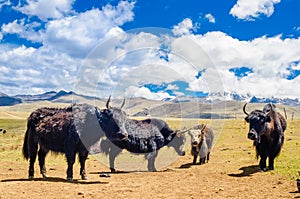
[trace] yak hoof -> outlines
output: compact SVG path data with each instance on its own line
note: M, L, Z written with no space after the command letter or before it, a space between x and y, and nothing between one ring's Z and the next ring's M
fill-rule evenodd
M34 178L34 176L29 176L28 178L29 180L33 180Z
M70 182L74 181L73 180L73 178L71 177L67 177L67 181Z
M50 177L46 174L42 174L43 178L47 178Z
M88 180L88 177L84 175L82 175L81 178L83 180Z
M267 170L267 168L260 168L261 173L262 172L266 172Z
M110 168L111 172L114 173L116 172L116 169L112 168Z
M274 170L274 166L269 166L269 170Z

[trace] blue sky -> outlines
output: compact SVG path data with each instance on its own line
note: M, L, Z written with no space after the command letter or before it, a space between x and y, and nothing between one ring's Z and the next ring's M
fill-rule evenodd
M0 0L0 91L9 95L41 93L52 90L72 90L84 94L106 97L112 93L119 97L144 97L152 99L159 99L184 95L201 96L216 92L232 92L263 97L282 97L299 98L300 90L294 85L299 85L300 77L300 25L299 16L300 2L296 0L231 0L223 1L215 0L205 1L143 0L130 1L98 0L89 1L57 0L50 1L42 0L30 0L12 1Z

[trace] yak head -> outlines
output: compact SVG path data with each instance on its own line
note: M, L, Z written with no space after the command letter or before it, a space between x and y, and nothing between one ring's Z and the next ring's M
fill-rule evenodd
M248 138L252 140L257 141L259 142L260 138L260 136L264 135L270 128L270 124L272 120L271 117L273 110L273 109L272 105L262 111L260 110L255 110L250 113L250 114L246 112L245 108L246 108L247 103L246 103L243 108L244 113L248 116L245 117L245 120L248 124L249 122L249 127Z
M176 130L175 132L174 130L174 135L172 140L168 145L168 146L173 147L175 151L176 151L178 155L183 156L185 155L185 148L186 138L184 134L185 133L183 133L178 130Z
M188 130L188 132L191 138L191 142L192 150L196 150L194 151L199 152L201 145L203 142L205 135L204 136L205 132L204 130L206 126L205 124L201 124L196 126L192 129Z
M106 135L109 139L123 140L127 139L128 135L125 126L127 118L126 114L122 109L125 103L125 98L120 108L111 107L109 106L110 98L110 96L106 104L106 109L103 109L100 113L100 120L99 120L101 127L104 131Z

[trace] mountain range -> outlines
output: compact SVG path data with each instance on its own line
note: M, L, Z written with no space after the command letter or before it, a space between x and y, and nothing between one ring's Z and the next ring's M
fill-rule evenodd
M241 95L237 93L233 92L229 93L230 92L212 93L207 96L197 97L184 96L175 98L165 98L160 101L167 102L179 103L195 101L208 104L225 101L233 101L253 103L271 103L280 104L288 106L300 106L300 102L299 98L294 99L286 98L278 98L274 97L270 98L262 98L254 96L248 95ZM88 100L99 99L91 96L83 95L78 94L72 91L68 92L62 90L58 92L54 91L46 92L42 94L30 95L21 95L9 96L3 93L0 93L0 106L10 106L24 102L49 101L53 102L72 103L76 102L75 98L78 97Z

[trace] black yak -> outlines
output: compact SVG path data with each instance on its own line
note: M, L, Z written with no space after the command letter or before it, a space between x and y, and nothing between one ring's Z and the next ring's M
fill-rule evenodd
M193 129L188 130L188 132L191 137L191 153L193 156L193 164L196 164L198 155L200 158L200 165L205 163L205 161L209 161L210 152L213 144L214 139L214 135L212 129L211 129L204 124L203 124L195 126Z
M257 158L260 157L259 167L263 171L267 171L266 161L267 157L269 161L269 170L274 170L274 161L275 157L277 157L281 150L284 140L284 132L287 128L287 124L285 119L280 113L276 111L275 105L271 104L266 104L262 111L260 110L255 110L248 114L245 110L247 103L243 106L243 112L247 115L245 119L249 124L248 138L254 141L254 145L256 149L257 154Z
M73 165L75 161L76 152L78 153L80 164L80 174L82 179L87 179L85 168L85 162L89 153L89 147L100 140L100 139L104 134L100 127L96 113L96 111L99 112L96 107L85 104L80 105L73 105L67 108L40 108L33 112L31 114L28 119L27 128L24 140L23 149L23 154L26 159L30 158L29 175L29 179L34 178L34 164L38 153L38 156L40 171L43 177L47 177L45 163L45 157L49 151L65 154L68 165L67 172L67 180L72 181L73 177Z
M156 171L154 163L157 156L158 150L164 146L172 146L179 155L184 155L186 151L182 150L185 143L185 136L182 134L169 128L168 124L162 120L156 119L136 120L130 119L122 109L124 105L125 100L120 108L109 107L110 97L106 104L107 109L102 110L99 114L100 118L99 122L108 139L103 141L101 145L101 150L105 152L109 155L110 168L112 172L115 172L114 164L115 158L124 149L125 149L133 153L143 153L148 161L148 171Z

